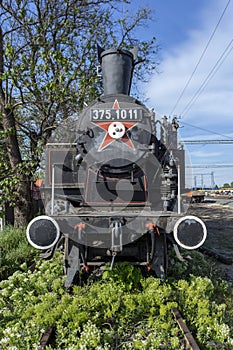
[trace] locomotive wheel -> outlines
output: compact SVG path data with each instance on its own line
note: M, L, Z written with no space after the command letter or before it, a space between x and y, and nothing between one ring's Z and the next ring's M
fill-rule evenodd
M65 287L68 288L72 285L76 275L80 270L80 252L79 245L74 242L70 240L68 236L65 236L64 251L64 271L66 276Z
M157 235L155 239L155 246L154 253L152 257L152 269L155 273L158 278L165 279L167 271L167 267L168 263L167 262L168 259L167 254L167 249L166 234L162 231L160 231L160 235Z

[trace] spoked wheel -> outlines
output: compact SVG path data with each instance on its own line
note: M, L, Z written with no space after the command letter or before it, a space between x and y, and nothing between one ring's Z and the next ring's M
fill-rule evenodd
M152 269L156 274L157 277L163 279L163 280L166 278L167 268L168 263L167 262L168 259L167 254L167 248L166 235L167 234L162 231L160 231L160 235L156 235L154 245L154 252L152 258Z

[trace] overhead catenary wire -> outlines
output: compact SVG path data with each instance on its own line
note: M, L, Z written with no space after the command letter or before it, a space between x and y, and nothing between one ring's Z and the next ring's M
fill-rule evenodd
M178 122L184 125L188 125L187 126L191 127L207 132L211 134L213 134L226 138L230 140L233 140L233 137L231 136L226 135L221 133L210 130L209 129L198 126L185 122L182 120Z
M225 60L229 55L232 52L233 48L232 43L233 45L233 39L231 39L227 46L207 76L204 80L201 85L180 114L183 116L187 113L198 98L201 94L205 88L208 83L213 77L217 72Z
M228 1L213 31L198 61L191 75L187 81L184 87L175 104L170 113L171 116L175 110L184 94L192 79L197 70L197 69L209 46L222 20L229 5L231 1L232 0L228 0Z

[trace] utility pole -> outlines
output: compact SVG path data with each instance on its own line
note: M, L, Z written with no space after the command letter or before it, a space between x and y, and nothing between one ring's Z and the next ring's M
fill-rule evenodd
M212 170L211 175L211 188L214 189L215 184L214 177L214 173Z
M194 176L194 188L196 191L197 187L197 176Z
M197 189L198 185L197 187L197 176L201 176L201 189L204 189L205 186L204 181L204 176L208 175L209 177L210 175L210 186L213 190L214 188L215 183L214 180L214 173L213 171L210 173L198 173L194 175L194 189Z

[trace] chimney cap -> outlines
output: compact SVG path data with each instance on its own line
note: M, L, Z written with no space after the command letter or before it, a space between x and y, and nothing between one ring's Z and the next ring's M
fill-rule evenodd
M134 55L131 51L123 49L113 49L103 50L102 48L101 52L98 52L99 56L99 60L101 64L102 62L102 58L107 55L115 54L128 55L133 61L134 59Z
M110 54L114 54L116 53L129 55L131 57L135 60L136 60L138 53L139 48L140 47L136 46L132 49L128 50L119 48L114 49L110 49L106 50L103 48L97 43L98 58L101 64L102 60L102 57L105 55Z

